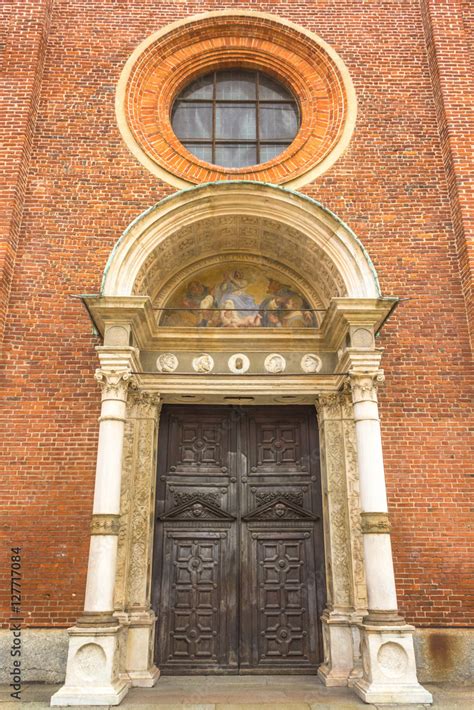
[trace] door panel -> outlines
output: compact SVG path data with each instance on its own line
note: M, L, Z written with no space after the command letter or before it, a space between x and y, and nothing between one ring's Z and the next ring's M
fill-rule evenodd
M323 558L318 444L314 409L307 407L202 407L164 406L160 428L153 604L158 616L157 662L163 673L308 673L315 669L322 658L318 619L323 607Z
M167 530L165 540L165 571L162 582L161 621L159 639L161 666L172 672L174 668L187 673L192 672L231 667L232 662L226 640L232 628L228 629L228 620L232 624L232 619L228 614L228 603L232 600L228 594L229 576L232 572L233 561L226 532L211 532Z

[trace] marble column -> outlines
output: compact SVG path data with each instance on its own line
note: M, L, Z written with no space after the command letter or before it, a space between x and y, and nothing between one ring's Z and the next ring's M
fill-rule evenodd
M119 677L119 656L122 629L113 613L113 607L119 525L121 479L124 429L128 388L133 379L128 367L123 369L98 369L95 376L102 390L102 401L99 422L99 435L88 569L83 615L69 631L69 645L65 684L51 699L51 705L118 705L127 692L131 682L127 678Z
M384 379L382 371L367 372L351 371L350 378L356 433L360 483L361 524L363 534L364 564L367 588L368 614L360 624L363 676L354 683L354 689L363 700L369 703L432 703L432 696L417 681L413 641L414 627L408 625L398 613L389 524L377 394L377 387Z

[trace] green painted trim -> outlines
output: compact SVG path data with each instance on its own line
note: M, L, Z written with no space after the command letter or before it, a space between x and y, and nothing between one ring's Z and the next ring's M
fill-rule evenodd
M203 183L199 185L183 189L177 192L167 196L144 211L139 215L129 224L115 244L108 258L104 271L100 289L100 295L103 295L103 291L108 272L116 252L122 242L133 227L143 218L158 208L179 197L187 194L210 188L213 189L219 189L223 186L236 185L250 185L255 189L262 187L268 187L293 196L319 208L325 213L331 217L348 232L349 232L361 249L372 273L379 297L382 295L378 276L374 265L366 249L360 240L351 228L331 210L315 199L297 191L274 184L249 180L236 180L234 181L220 181Z

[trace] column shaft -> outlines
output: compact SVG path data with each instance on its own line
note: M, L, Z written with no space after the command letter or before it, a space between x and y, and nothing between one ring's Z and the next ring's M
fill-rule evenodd
M102 387L102 400L99 430L98 448L89 558L84 609L87 618L88 613L112 615L115 579L117 562L118 530L118 519L120 512L120 496L123 448L127 393L130 376L128 372L108 374L98 371L96 377Z
M400 618L397 614L397 600L387 510L387 502L380 427L376 389L377 372L372 375L353 373L351 379L354 414L358 452L360 483L360 495L364 551L364 562L366 577L369 617L373 611L379 616L385 611L384 622L390 621L390 616L399 624ZM374 516L379 518L374 526Z

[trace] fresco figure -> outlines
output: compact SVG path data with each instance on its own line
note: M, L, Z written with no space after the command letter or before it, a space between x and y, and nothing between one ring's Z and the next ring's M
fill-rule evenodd
M225 309L221 315L221 325L225 327L246 327L259 326L261 322L258 306L254 298L246 292L249 283L245 278L243 273L236 269L235 271L225 274L223 282L216 287L214 296L217 308Z
M310 304L292 287L286 284L281 283L274 279L269 279L266 296L260 304L260 311L262 318L262 327L316 327L316 321L314 313L304 310L310 308Z

